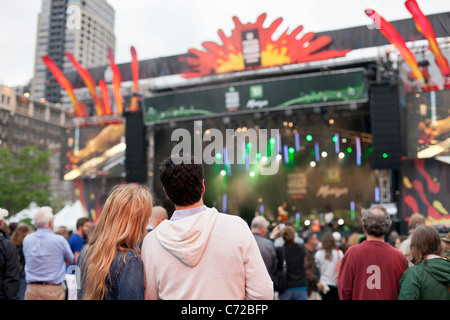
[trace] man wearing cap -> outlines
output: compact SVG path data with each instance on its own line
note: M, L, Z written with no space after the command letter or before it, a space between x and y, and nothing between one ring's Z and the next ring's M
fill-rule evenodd
M64 282L65 278L66 263L73 264L74 256L67 240L61 235L53 233L53 213L51 207L41 207L36 213L34 217L34 224L37 229L36 232L30 234L25 237L23 241L23 251L25 258L25 270L27 285L24 300L64 300L66 296L66 286Z
M2 228L3 224L3 219L10 213L5 209L0 208L0 300L19 300L19 282L20 268L17 249L15 245L9 240L8 240L6 235Z

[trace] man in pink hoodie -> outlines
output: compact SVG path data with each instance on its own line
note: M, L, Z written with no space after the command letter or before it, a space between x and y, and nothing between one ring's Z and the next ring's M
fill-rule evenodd
M165 220L152 232L145 237L142 247L142 258L144 266L145 292L145 299L182 300L235 300L252 299L273 300L273 285L252 232L245 221L237 216L220 213L214 208L209 208L203 204L203 195L205 191L202 164L195 164L193 157L172 156L160 164L160 178L165 192L175 205L175 210L170 220Z

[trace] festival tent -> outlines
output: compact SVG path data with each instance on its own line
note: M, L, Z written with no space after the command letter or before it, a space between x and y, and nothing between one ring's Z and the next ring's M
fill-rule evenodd
M71 205L66 205L62 210L55 214L54 223L54 230L62 226L63 226L72 231L76 233L76 223L78 219L84 217L88 217L79 199Z
M34 201L30 203L28 207L20 211L13 215L12 216L10 212L10 215L6 217L6 222L9 224L15 222L15 223L19 223L23 221L24 220L29 219L33 220L33 218L36 212L40 209L39 205L35 202ZM32 220L31 223L33 223Z

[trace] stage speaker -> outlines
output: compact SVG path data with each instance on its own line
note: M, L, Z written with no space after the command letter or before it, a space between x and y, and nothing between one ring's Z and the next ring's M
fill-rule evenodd
M393 85L387 81L379 83L372 83L369 90L370 104L371 129L373 137L372 167L375 169L398 169L400 161L400 143L399 106L397 91L397 86Z
M143 115L141 111L135 112L124 111L124 115L126 120L126 134L125 138L126 144L125 161L126 183L147 183L147 148L148 144L146 140L146 128L143 119Z

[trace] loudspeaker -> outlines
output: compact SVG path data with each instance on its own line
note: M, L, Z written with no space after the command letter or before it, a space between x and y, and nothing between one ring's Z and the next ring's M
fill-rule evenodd
M143 119L142 112L123 112L126 120L126 134L125 138L126 144L125 161L126 183L147 183L147 153L146 128Z
M400 160L400 142L399 105L397 91L397 86L393 85L387 82L372 83L369 90L370 100L370 108L371 128L373 139L372 168L376 169L399 169Z

